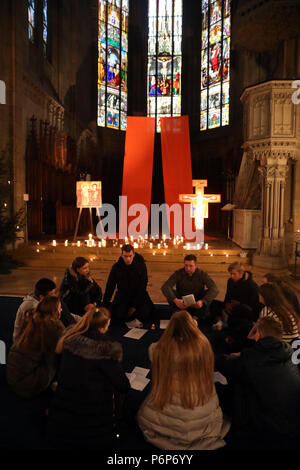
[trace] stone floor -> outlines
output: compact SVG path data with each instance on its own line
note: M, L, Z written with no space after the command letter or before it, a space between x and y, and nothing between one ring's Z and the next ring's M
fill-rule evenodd
M10 274L0 275L0 295L18 295L22 296L32 291L35 283L42 277L48 277L54 280L59 287L65 270L76 256L83 256L90 260L90 267L93 276L104 290L109 272L112 265L120 255L120 247L111 245L104 248L89 248L83 245L83 239L79 249L75 244L69 243L68 247L64 247L64 240L58 241L56 247L51 246L51 240L43 240L39 242L30 242L29 244L20 246L13 254L14 258L24 263L24 266L14 269ZM251 267L251 252L243 250L229 240L211 237L208 241L208 250L204 249L194 252L198 258L198 266L207 272L215 281L219 289L218 299L224 298L228 276L227 268L230 263L237 260L243 262L248 270L252 271L254 279L258 284L262 284L264 271ZM147 263L149 279L149 292L154 302L159 303L164 303L165 299L160 290L162 284L175 270L182 267L184 255L190 252L181 247L177 248L159 249L155 246L151 251L148 247L135 250L143 255ZM300 293L300 280L293 279L289 272L286 270L281 273L293 288ZM239 257L242 252L247 254L246 258Z

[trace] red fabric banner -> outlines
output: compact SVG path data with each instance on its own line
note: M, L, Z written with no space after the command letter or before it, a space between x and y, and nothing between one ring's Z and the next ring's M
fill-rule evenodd
M171 117L161 118L161 136L162 162L164 183L165 201L169 206L176 204L180 204L182 208L182 216L184 213L183 203L179 203L179 194L193 194L191 158L190 146L189 125L188 116L181 116L179 117ZM170 231L172 236L177 235L176 228L174 233L174 220L171 216Z
M127 126L125 144L125 152L123 170L123 175L122 196L127 196L127 205L122 197L119 233L119 237L122 238L129 235L128 230L131 221L137 218L133 213L130 217L127 213L133 204L143 204L148 209L148 220L141 221L142 225L146 225L147 231L150 213L151 196L153 165L154 144L155 126L155 118L143 117L133 117L127 117Z

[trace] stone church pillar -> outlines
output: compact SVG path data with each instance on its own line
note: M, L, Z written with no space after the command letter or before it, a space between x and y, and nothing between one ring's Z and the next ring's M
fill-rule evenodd
M288 166L286 156L277 156L274 158L267 158L262 161L259 170L261 180L262 196L261 200L262 222L262 230L258 242L258 247L253 259L253 264L259 266L273 269L285 267L287 264L285 249L285 242L284 215L286 178Z
M284 209L287 204L285 190L290 159L297 161L300 157L300 111L292 98L294 92L292 80L275 80L247 88L243 93L241 98L244 108L244 142L243 147L249 156L258 163L258 170L260 175L261 191L261 229L257 241L257 249L253 257L253 265L269 269L280 269L288 267L288 258L287 251L291 251L292 247L287 250L285 232L285 227L290 215L285 213ZM293 221L293 229L295 232L295 221Z

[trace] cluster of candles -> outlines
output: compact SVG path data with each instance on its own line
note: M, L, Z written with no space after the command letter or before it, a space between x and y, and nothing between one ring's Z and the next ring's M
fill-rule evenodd
M147 234L145 237L139 237L135 242L132 237L125 237L124 244L131 243L134 248L151 248L153 256L157 255L155 250L163 250L167 249L169 245L166 240L166 235L163 235L162 240L158 240L157 246L154 246L155 237L151 237L152 241L148 240ZM71 243L67 240L65 240L64 245L66 247L71 246L75 246L79 247L84 246L84 242L87 247L99 247L97 248L107 247L107 240L103 239L97 242L93 239L93 235L89 233L88 239L84 241L83 246L81 241L78 240L76 243ZM183 237L178 237L173 239L173 246L181 246L187 250L201 250L201 244L196 244L187 243L183 245L184 241ZM121 240L112 240L112 246L121 248L123 244ZM53 240L51 244L53 247L57 247L57 241ZM40 252L39 245L41 244L37 241L37 246L36 253ZM208 250L208 245L206 242L203 247L206 250ZM224 253L225 257L229 257L229 253ZM166 256L166 251L162 251L163 256ZM213 253L209 253L210 257L214 256Z

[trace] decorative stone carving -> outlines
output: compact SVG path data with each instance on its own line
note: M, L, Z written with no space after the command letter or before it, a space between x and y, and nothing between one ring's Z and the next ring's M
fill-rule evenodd
M245 142L243 146L249 156L259 162L258 170L260 175L261 193L261 227L257 244L257 250L253 258L253 264L266 268L282 268L287 266L285 239L285 216L284 212L285 202L285 190L289 159L298 160L300 156L300 140L296 137L297 115L300 120L300 113L297 114L291 97L294 91L292 87L292 81L282 80L268 82L247 88L241 97L244 107L244 113L248 113L245 119L247 126L244 133Z

